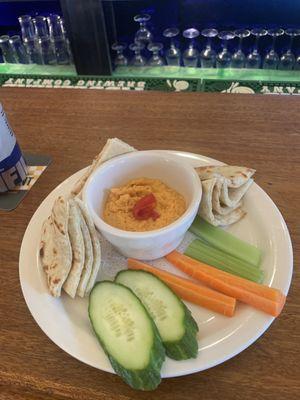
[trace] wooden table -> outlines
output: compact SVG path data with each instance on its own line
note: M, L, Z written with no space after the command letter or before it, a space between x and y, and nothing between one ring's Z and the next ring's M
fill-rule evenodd
M299 211L300 197L299 177L300 151L300 99L295 96L227 95L213 94L173 94L155 92L135 93L102 92L84 90L18 89L2 88L0 98L23 150L53 156L53 163L17 209L10 213L0 213L1 331L0 369L1 382L0 399L78 399L87 400L108 399L158 399L162 400L207 399L221 400L238 399L296 399L300 389L299 373L300 333L299 320L300 310L299 303L300 277L297 269L300 259ZM246 165L257 169L256 181L273 199L283 214L292 235L296 268L286 306L281 316L257 342L236 357L210 370L184 377L164 380L154 393L135 392L123 383L117 376L99 371L74 359L51 342L35 323L26 306L21 291L18 272L18 257L23 234L32 215L46 195L66 178L89 163L108 137L119 137L139 149L175 149L196 152L235 165Z

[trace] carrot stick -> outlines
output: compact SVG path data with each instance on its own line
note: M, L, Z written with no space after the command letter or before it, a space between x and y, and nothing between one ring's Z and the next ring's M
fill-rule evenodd
M201 271L205 272L214 276L218 276L228 283L250 291L255 294L262 296L270 300L278 302L285 300L285 296L280 290L250 281L244 278L239 277L206 264L202 262L180 253L176 251L173 251L166 256L166 259L173 264L176 265L176 260L179 258L194 266L196 273L200 267Z
M186 274L206 284L212 288L263 311L275 317L279 315L285 303L285 296L279 290L271 288L267 286L258 284L217 269L195 260L176 251L174 251L166 256L166 259Z
M236 300L233 298L205 287L203 287L189 280L159 269L137 260L129 258L128 261L128 265L129 269L142 270L153 273L153 274L161 279L180 297L185 300L204 307L229 317L233 316L235 310Z

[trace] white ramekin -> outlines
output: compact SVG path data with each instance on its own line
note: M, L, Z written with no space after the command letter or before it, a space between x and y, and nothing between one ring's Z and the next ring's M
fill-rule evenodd
M87 181L83 194L83 200L89 209L95 225L102 235L120 251L124 256L144 260L150 260L162 257L172 251L179 245L197 213L201 199L202 191L201 182L193 167L183 161L179 161L171 155L153 151L137 151L114 158L100 166ZM130 180L143 177L159 179L185 197L187 208L184 214L178 219L169 225L160 229L144 232L134 232L118 229L106 223L102 218L104 205L110 188L125 184Z

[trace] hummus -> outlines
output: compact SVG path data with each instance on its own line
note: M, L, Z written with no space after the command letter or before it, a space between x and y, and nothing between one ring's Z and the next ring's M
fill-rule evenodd
M138 232L154 230L167 226L179 218L186 210L186 206L184 197L158 179L141 178L130 181L126 184L120 187L110 189L104 208L103 217L105 222L117 228L128 231L134 231ZM155 219L150 217L142 220L136 219L133 213L133 210L137 202L149 194L153 194L156 200L155 211L160 215Z

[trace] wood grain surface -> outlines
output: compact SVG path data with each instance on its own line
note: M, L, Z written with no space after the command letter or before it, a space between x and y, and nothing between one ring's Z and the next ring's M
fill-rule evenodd
M1 88L0 99L22 148L28 152L47 154L53 158L53 163L16 210L9 213L0 212L0 261L1 285L0 308L1 315L0 332L0 399L42 399L115 400L142 399L179 400L283 399L289 400L299 398L300 309L299 305L300 279L298 266L300 253L299 214L300 194L300 98L293 96L230 95L193 93L170 94L157 92L125 93L79 90L19 89ZM292 237L295 260L295 267L291 289L283 313L260 339L243 352L227 362L209 370L188 376L164 380L157 390L151 393L133 391L116 376L90 367L74 359L51 342L34 321L27 308L21 292L18 271L18 260L21 241L28 222L41 202L61 181L90 163L108 137L119 137L139 149L172 149L196 152L235 165L245 165L257 169L256 182L270 195L284 216Z

